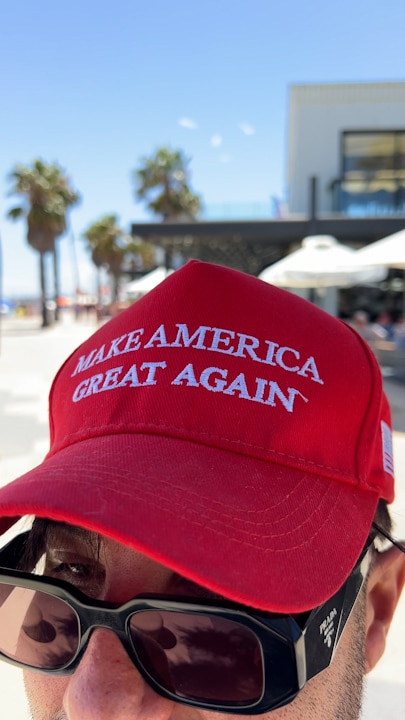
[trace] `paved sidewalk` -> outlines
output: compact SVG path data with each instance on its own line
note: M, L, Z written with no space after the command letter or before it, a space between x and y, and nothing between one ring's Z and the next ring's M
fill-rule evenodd
M47 408L47 396L52 378L59 366L72 350L98 327L92 318L75 323L67 314L60 325L41 331L38 319L15 320L11 319L1 319L0 330L0 484L4 484L42 461L48 447ZM390 633L386 654L374 672L370 675L363 716L365 720L403 720L405 713L405 677L404 673L405 601L404 597ZM396 534L405 538L405 385L386 377L385 383L386 391L392 406L394 423L394 455L397 477L397 498L392 510L397 528ZM21 672L5 663L0 662L1 718L8 720L26 720L29 716L23 688Z

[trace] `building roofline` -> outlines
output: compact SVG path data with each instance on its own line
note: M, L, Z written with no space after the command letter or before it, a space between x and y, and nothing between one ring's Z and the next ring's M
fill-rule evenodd
M215 235L233 236L237 238L244 237L268 242L273 240L291 242L308 235L321 234L335 235L342 242L358 242L363 245L391 234L405 228L405 216L373 218L353 218L330 214L312 218L301 216L291 219L232 221L161 222L157 223L132 223L131 229L132 235L147 239L161 237L170 238L189 235L193 237Z

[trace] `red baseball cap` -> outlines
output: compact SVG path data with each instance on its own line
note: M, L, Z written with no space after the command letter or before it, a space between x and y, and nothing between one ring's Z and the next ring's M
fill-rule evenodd
M56 376L50 394L51 448L43 463L0 490L0 532L6 530L19 516L34 515L78 525L112 538L143 553L191 579L227 597L250 606L277 612L298 612L317 606L331 596L345 581L365 544L379 499L393 500L393 471L389 406L383 392L380 370L372 352L354 330L303 299L243 273L227 268L192 260L136 303L100 328L68 358Z

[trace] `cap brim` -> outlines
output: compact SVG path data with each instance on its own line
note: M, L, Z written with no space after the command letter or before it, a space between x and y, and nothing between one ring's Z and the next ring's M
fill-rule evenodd
M77 443L57 453L32 470L0 490L0 530L4 531L11 522L7 518L34 515L74 524L110 537L143 553L215 592L243 604L275 612L300 612L317 606L333 595L346 579L362 550L378 503L378 494L297 470L183 440L145 434L133 435L120 434L95 438Z

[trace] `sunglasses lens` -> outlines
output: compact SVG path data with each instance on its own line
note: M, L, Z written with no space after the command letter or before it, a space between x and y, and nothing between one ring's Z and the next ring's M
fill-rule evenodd
M0 588L0 652L12 660L23 663L34 668L49 670L55 670L62 667L72 660L78 650L79 626L79 620L74 611L67 603L60 599L44 592L3 584Z
M146 672L161 686L178 697L187 700L221 705L248 706L259 700L263 692L264 677L261 647L254 633L239 623L213 615L151 610L144 610L133 615L130 620L130 631L135 652Z

